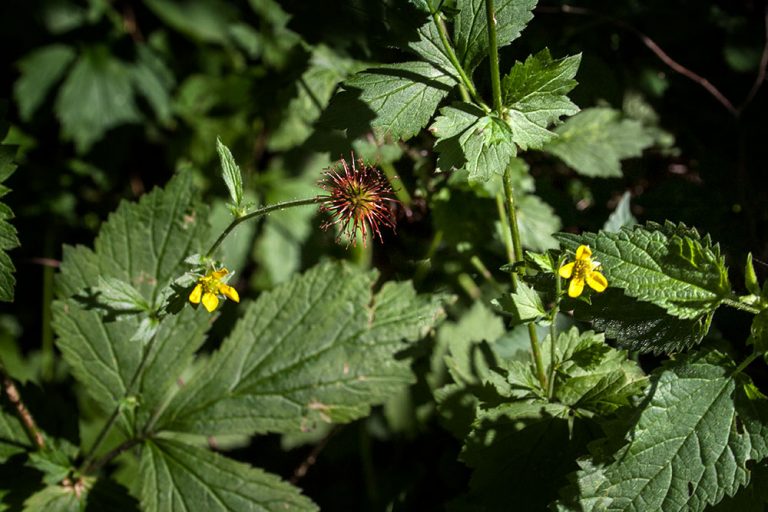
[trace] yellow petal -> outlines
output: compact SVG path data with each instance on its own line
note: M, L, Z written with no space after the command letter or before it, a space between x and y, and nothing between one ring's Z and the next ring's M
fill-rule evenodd
M232 300L239 303L239 295L237 291L233 287L223 284L219 285L219 290L223 295Z
M572 275L575 264L575 262L570 262L560 267L559 272L560 277L567 279L571 277Z
M592 252L588 245L582 245L580 246L579 246L576 252L576 259L579 260L587 259L591 257L592 256Z
M220 270L212 272L210 275L214 280L219 280L223 277L227 275L229 273L227 269L225 268L220 269Z
M203 305L209 313L214 311L217 308L219 301L218 297L212 293L205 293L202 298L202 303Z
M201 300L203 287L202 288L202 284L198 283L193 289L188 298L191 303L195 304L199 304Z
M575 298L581 295L584 287L584 280L580 278L573 278L570 282L568 290L568 294L571 298Z
M586 281L589 286L593 289L598 292L603 292L607 288L608 284L607 279L600 273L596 271L591 271L586 274Z

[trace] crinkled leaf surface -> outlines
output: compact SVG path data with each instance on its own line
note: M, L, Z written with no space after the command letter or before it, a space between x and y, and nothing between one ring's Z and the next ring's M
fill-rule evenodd
M358 73L343 84L347 95L359 93L359 100L365 103L375 115L370 124L376 131L378 136L399 139L407 139L417 134L429 121L441 100L448 94L456 83L454 78L427 62L406 62L397 64L383 65Z
M372 404L383 402L392 391L413 380L409 361L395 355L407 346L402 340L417 340L432 326L442 311L436 299L429 300L417 296L409 283L386 283L374 297L371 288L376 276L342 264L324 263L266 293L246 308L246 313L217 353L189 381L176 395L158 421L158 429L212 434L296 431L317 421L345 422L365 415Z
M486 7L484 0L459 0L456 6L459 10L455 20L455 41L457 57L464 68L471 73L488 53L488 44ZM495 11L497 44L499 48L507 45L519 37L522 31L533 17L532 11L537 4L537 0L497 0L494 5Z
M738 426L736 402L737 380L730 376L734 366L725 356L712 352L683 358L655 372L647 397L636 420L624 434L596 447L597 460L585 464L576 476L576 483L566 492L560 510L627 511L670 510L700 511L734 493L749 481L750 473L747 463L752 457L753 435L747 422L744 428ZM600 449L620 442L618 450L600 454Z
M216 512L239 510L281 512L286 511L314 511L319 509L309 499L300 494L299 490L276 476L242 463L224 457L204 449L169 440L157 439L146 443L142 449L141 468L142 481L141 500L143 510L157 512L184 512L194 510Z
M523 62L516 62L509 73L502 81L503 103L509 109L507 122L511 125L515 142L523 149L539 148L556 135L544 129L562 116L569 116L579 112L579 108L566 96L576 85L575 76L581 62L581 54L554 60L546 49L530 56Z
M730 291L726 267L717 245L712 245L708 237L702 238L697 232L682 225L650 223L644 226L623 229L617 233L585 233L581 235L563 234L555 235L564 247L574 251L580 245L589 245L593 252L593 259L599 261L610 287L622 288L625 294L643 301L654 303L673 315L683 319L693 319L715 310Z
M591 295L591 305L581 301L574 301L574 312L577 319L592 322L595 328L605 332L606 336L617 341L622 347L643 352L666 353L677 352L688 349L698 344L708 332L712 313L707 313L691 319L682 319L668 314L664 309L651 303L639 301L623 294L621 290L608 288L604 293Z
M638 121L627 119L621 119L620 111L608 108L601 107L587 109L569 119L554 130L558 137L547 144L543 149L559 158L580 174L592 177L621 177L621 160L640 156L643 150L651 146L654 142L651 132Z
M13 301L16 280L13 275L15 267L7 251L20 246L16 230L8 221L14 217L12 210L5 204L0 202L0 301L8 302ZM2 184L13 174L17 166L14 160L17 153L17 146L10 145L1 143L7 133L8 125L0 118L0 198L8 193L9 189Z
M452 106L442 108L438 117L430 128L437 138L435 148L440 155L438 165L442 170L467 169L469 182L483 182L489 180L493 174L503 174L511 158L515 156L517 151L512 139L510 128L498 117L486 114L480 109L468 103L458 103Z
M111 410L130 388L144 350L148 350L145 370L131 391L142 394L141 407L151 408L161 400L174 380L186 366L194 352L202 342L210 319L205 312L186 308L177 315L167 315L158 325L153 341L147 345L132 339L144 321L148 320L146 313L130 314L117 312L107 304L100 302L95 290L104 279L131 285L136 300L141 298L154 309L161 305L160 290L188 269L183 260L190 254L199 252L207 234L207 222L196 217L190 176L181 174L175 177L164 190L157 189L147 194L137 203L124 202L102 227L92 250L82 246L65 248L60 274L57 279L59 299L54 305L54 328L58 336L57 344L77 379L81 381L90 395L106 410Z

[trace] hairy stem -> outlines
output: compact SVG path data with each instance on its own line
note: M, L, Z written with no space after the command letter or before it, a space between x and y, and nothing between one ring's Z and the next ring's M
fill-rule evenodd
M512 264L523 260L522 245L518 225L515 203L509 170L507 167L504 173L504 189L511 236L513 245L514 257L510 262ZM527 325L531 348L538 379L542 388L545 392L548 388L548 383L546 374L543 363L541 351L535 324L534 322L529 322ZM516 272L512 272L511 276L513 288L517 289L518 277Z
M263 207L241 217L234 219L221 234L212 245L206 253L206 257L211 257L215 251L231 232L241 223L254 218L258 218L272 212L293 207L315 204L322 202L327 198L320 196L311 198L296 200L286 201Z
M18 390L15 384L7 372L2 359L0 359L0 376L2 376L3 388L9 400L14 407L32 442L34 442L38 449L45 449L45 440L36 423L32 415L24 403Z
M493 0L485 0L487 23L487 29L489 44L488 52L490 67L494 109L500 116L502 112L502 103L500 79L498 49L496 30L496 22L494 5Z
M736 375L740 373L756 359L761 356L760 352L755 351L742 362L734 371L732 375Z
M446 54L459 76L463 85L478 105L487 111L488 108L479 96L473 83L460 63L450 42L447 36L447 31L444 23L439 13L433 13L432 17L437 29L442 44Z
M556 322L559 311L562 291L562 282L558 272L564 261L564 256L560 256L555 267L555 301L550 314L550 362L549 387L547 395L550 401L554 394L554 388L556 369L556 351L557 329Z
M755 307L741 302L735 298L725 298L722 300L723 304L724 304L734 308L754 314L760 313L761 309Z

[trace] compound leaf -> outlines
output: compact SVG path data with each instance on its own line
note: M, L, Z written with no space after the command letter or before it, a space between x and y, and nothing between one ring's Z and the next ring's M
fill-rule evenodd
M246 312L220 349L175 396L158 421L158 428L206 434L273 432L293 432L319 421L344 422L366 415L372 404L383 402L394 391L413 380L408 359L394 356L408 346L401 342L418 340L433 324L442 311L436 298L431 301L417 296L409 283L388 283L373 297L371 288L376 276L345 265L324 263L264 294L246 308Z

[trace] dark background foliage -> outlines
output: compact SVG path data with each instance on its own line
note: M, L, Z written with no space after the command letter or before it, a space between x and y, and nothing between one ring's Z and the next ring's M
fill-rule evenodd
M305 112L290 104L303 90L320 111L325 109L334 78L309 80L305 74L321 46L342 74L372 63L403 60L392 44L415 31L416 13L403 1L346 0L338 2L282 1L280 5L258 1L189 0L185 1L7 0L0 5L0 98L7 98L5 118L13 125L8 140L20 145L19 168L7 184L14 190L6 199L14 212L22 246L12 254L18 269L16 303L2 306L0 345L7 361L16 360L15 373L58 397L68 408L86 408L52 360L49 304L55 263L61 256L62 244L91 243L100 224L122 199L133 199L168 180L178 167L192 168L206 200L223 197L214 142L217 135L231 148L246 175L246 184L258 202L294 197L311 188L324 165L351 149L328 111L301 137L285 121L300 122ZM631 110L633 97L642 97L671 144L660 145L624 165L621 179L588 179L541 153L527 156L539 195L555 208L566 231L598 230L625 190L632 192L633 213L639 220L673 220L697 227L719 241L731 265L732 280L739 288L745 254L751 251L760 262L768 262L768 188L766 184L766 90L749 94L761 72L760 61L767 36L764 1L614 0L565 3L541 0L523 37L502 51L502 70L547 46L556 57L582 52L583 59L572 98L581 108L604 105ZM284 452L279 436L266 436L236 450L233 456L289 478L316 449L319 461L296 479L305 492L325 510L377 510L441 510L465 490L470 471L457 460L460 445L430 415L430 394L417 359L419 382L410 392L399 416L379 408L371 418L338 428L317 447L302 445ZM410 141L404 150L421 156L395 159L395 170L415 198L409 217L403 214L396 237L387 232L385 246L374 249L374 263L386 276L413 278L432 241L435 214L426 202L434 184L430 137L426 133ZM31 54L52 44L63 45L79 58L87 56L108 70L97 90L76 83L66 97L67 72L53 79L32 111L24 105L34 93L29 89L46 81L23 66ZM267 253L284 249L258 234L245 242L241 284L252 296L282 279ZM432 273L416 282L421 289L461 292L456 277L462 270L474 272L459 248L447 247L435 254ZM329 252L344 257L344 250L330 245L332 236L318 232L319 218L301 218L303 232L281 239L297 252L301 269ZM738 311L718 313L713 332L725 339L744 339L747 329ZM87 117L100 101L115 117L101 127ZM478 244L474 245L492 270L504 264L501 254ZM676 71L659 56L660 50L701 79L696 81ZM701 86L705 78L722 93L723 101ZM39 408L40 418L58 417L57 409ZM768 264L757 263L758 276L768 277ZM43 75L56 67L52 65L34 68ZM480 80L481 91L487 96L491 85ZM642 363L650 369L657 363L650 357ZM61 435L77 436L74 427Z

